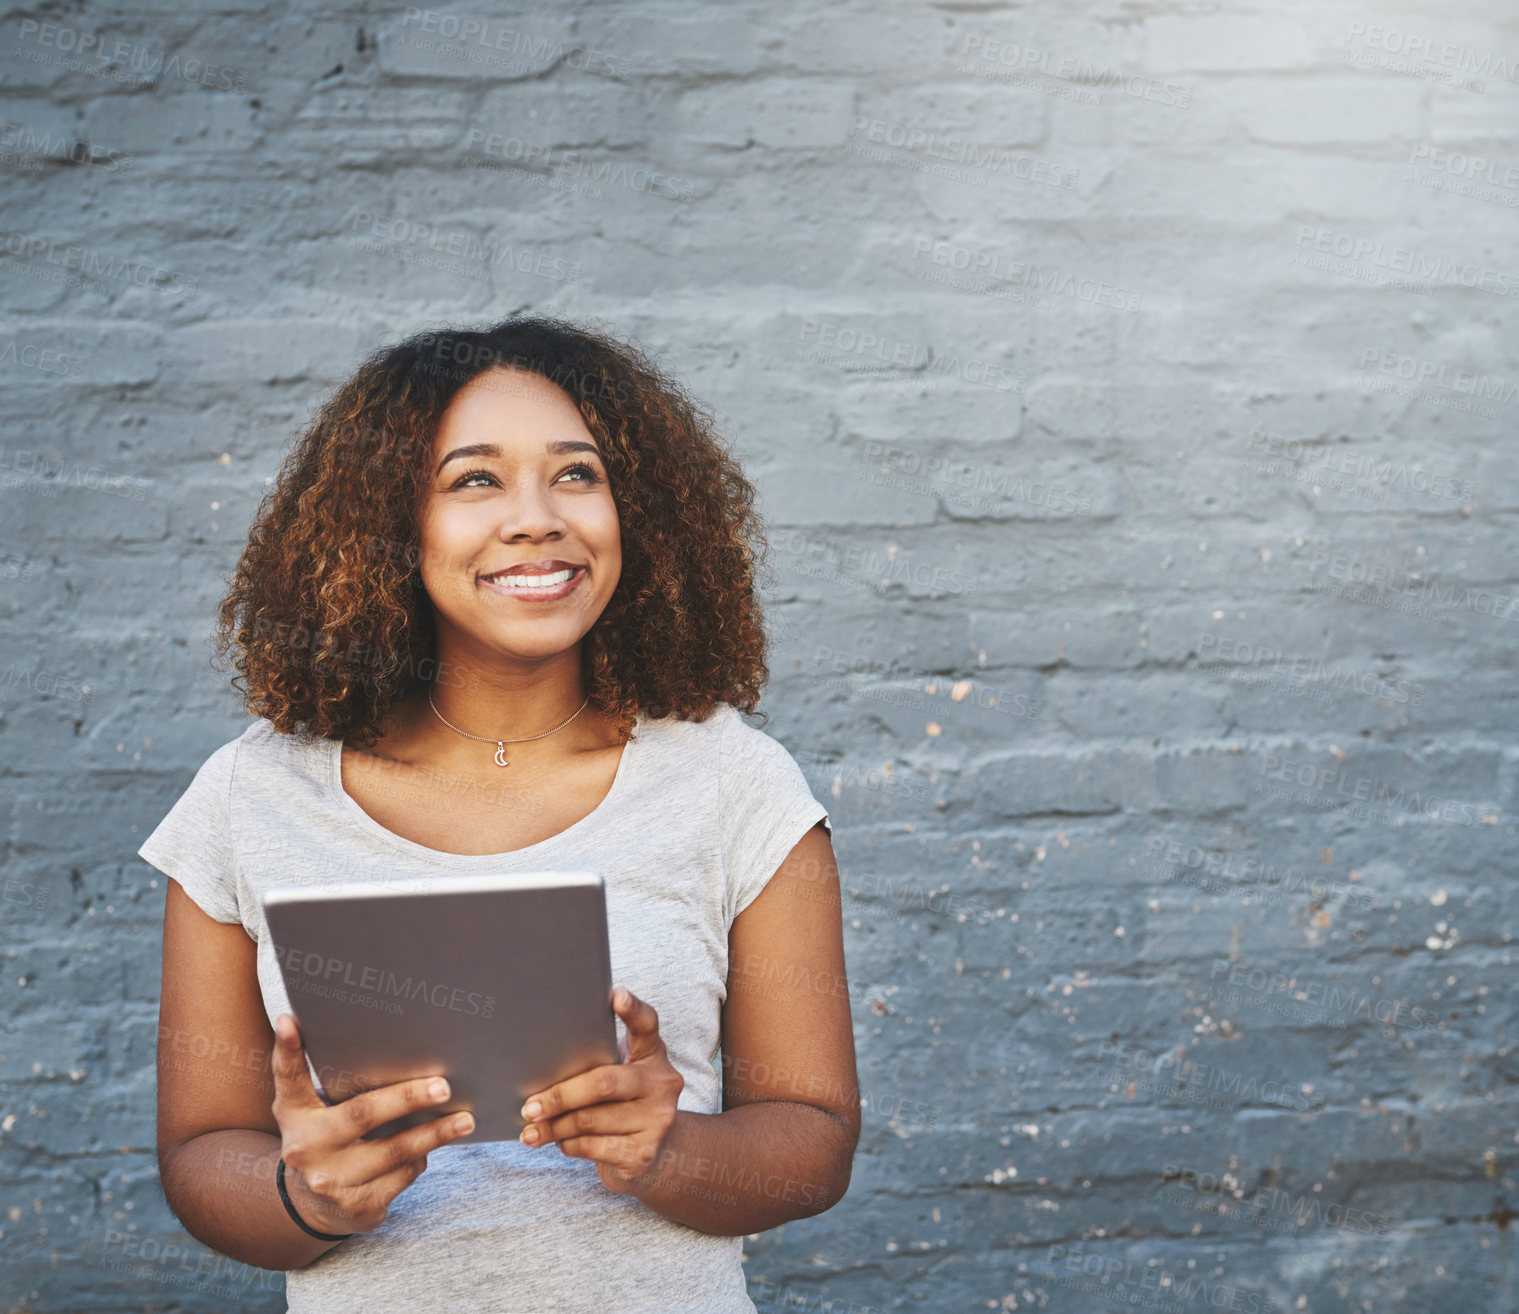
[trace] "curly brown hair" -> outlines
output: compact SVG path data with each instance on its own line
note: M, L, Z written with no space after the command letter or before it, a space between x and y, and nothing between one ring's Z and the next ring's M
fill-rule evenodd
M613 595L582 642L583 676L591 703L629 732L636 714L704 721L719 701L753 714L768 676L765 633L755 579L767 552L751 485L716 429L714 417L641 350L603 330L544 316L514 316L487 328L429 330L369 354L301 433L260 506L218 614L217 652L234 665L246 708L286 732L373 743L397 701L440 676L435 659L432 606L422 587L417 513L429 481L432 446L443 413L463 385L489 370L522 369L548 378L572 398L603 454L621 526L623 571Z

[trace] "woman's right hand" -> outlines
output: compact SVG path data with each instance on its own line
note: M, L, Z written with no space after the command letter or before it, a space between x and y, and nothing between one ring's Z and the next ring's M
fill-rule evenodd
M391 1201L414 1182L427 1167L427 1152L473 1131L474 1119L468 1112L445 1117L370 1142L361 1139L367 1132L409 1112L445 1103L450 1095L433 1096L428 1089L436 1078L422 1077L376 1088L330 1106L321 1099L310 1076L297 1023L293 1016L284 1012L275 1019L275 1044L271 1064L275 1090L272 1111L280 1129L287 1190L298 1215L314 1230L333 1233L369 1233L384 1221Z

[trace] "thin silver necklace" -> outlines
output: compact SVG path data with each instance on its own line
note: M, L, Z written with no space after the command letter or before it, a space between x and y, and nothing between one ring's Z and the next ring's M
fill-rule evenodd
M509 765L505 752L505 745L509 743L527 742L545 737L566 725L582 712L589 701L589 694L579 708L571 716L554 728L539 735L518 739L501 740L474 735L460 729L444 718L433 700L431 687L428 690L428 701L434 713L443 724L461 736L477 741L496 744L494 760L497 767L505 767Z

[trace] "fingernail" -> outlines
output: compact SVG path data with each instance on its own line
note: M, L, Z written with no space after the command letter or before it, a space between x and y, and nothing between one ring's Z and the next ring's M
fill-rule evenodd
M535 1118L542 1113L542 1104L536 1100L526 1103L521 1111L521 1116L525 1119L531 1119Z
M446 1098L450 1091L449 1083L444 1079L440 1078L433 1081L428 1088L429 1095L435 1099Z
M453 1125L454 1129L462 1133L466 1133L474 1129L475 1123L474 1119L470 1114L466 1113L455 1119Z
M529 1144L536 1143L539 1137L539 1133L536 1127L530 1126L525 1128L521 1136L522 1141Z

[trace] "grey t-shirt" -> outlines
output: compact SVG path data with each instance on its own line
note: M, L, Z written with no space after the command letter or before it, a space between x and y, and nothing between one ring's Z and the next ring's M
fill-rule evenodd
M258 978L270 1022L291 1008L260 906L260 891L275 884L560 869L596 870L605 878L613 981L655 1006L670 1060L685 1080L678 1108L708 1114L721 1113L720 1010L727 994L729 928L808 829L828 817L787 748L722 703L704 722L639 717L607 797L590 814L561 833L525 848L497 855L454 855L397 836L367 815L342 788L339 741L281 734L263 719L213 754L140 852L218 922L240 922L257 944ZM429 1153L429 1170L393 1201L385 1222L285 1276L288 1314L398 1313L543 1314L548 1311L754 1313L741 1266L742 1237L711 1236L605 1189L591 1161L510 1141L447 1145ZM505 770L501 787L481 793L481 807L511 806L514 791Z

